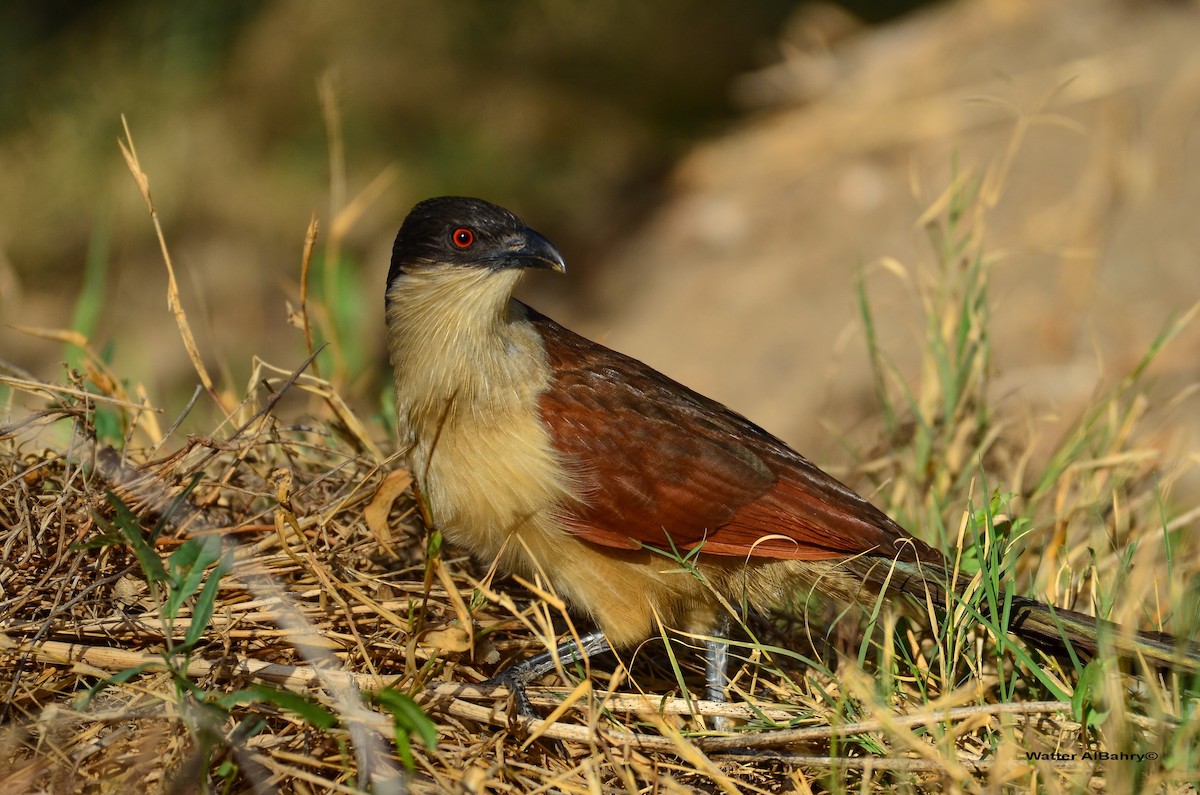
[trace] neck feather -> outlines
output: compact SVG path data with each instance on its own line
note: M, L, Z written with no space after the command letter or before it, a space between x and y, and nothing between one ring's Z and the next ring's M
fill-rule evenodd
M467 408L473 411L516 390L524 393L530 388L530 361L545 359L531 326L525 321L524 307L510 296L522 273L518 270L494 272L483 269L458 269L446 268L399 275L390 286L386 319L389 351L395 373L398 407L416 420L425 415L445 416Z

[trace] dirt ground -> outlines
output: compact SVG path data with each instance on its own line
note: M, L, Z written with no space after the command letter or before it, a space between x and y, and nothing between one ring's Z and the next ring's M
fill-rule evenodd
M953 174L995 177L995 205L987 220L986 250L1000 262L993 286L994 388L1000 396L1027 405L1030 418L1069 417L1083 399L1131 369L1172 314L1185 312L1200 299L1200 8L1187 2L952 2L824 50L811 44L825 16L798 17L792 29L793 54L785 63L747 78L740 90L772 105L741 126L698 147L675 169L670 197L646 227L588 280L593 311L575 326L724 401L821 459L836 459L836 434L869 419L871 387L854 289L857 272L864 272L882 337L903 373L915 374L921 331L914 283L934 258L918 217L953 181ZM1168 350L1155 371L1165 401L1194 386L1200 373L1200 325L1193 324ZM1171 405L1160 418L1164 426L1188 428L1193 450L1200 417L1194 397Z

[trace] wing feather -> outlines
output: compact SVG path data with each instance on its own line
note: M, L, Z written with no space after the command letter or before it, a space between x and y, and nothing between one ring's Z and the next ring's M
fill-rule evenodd
M590 542L617 548L690 549L701 543L704 554L814 560L844 557L874 550L909 558L924 548L877 508L764 430L724 406L681 385L640 362L585 339L530 309L528 317L542 336L554 381L540 399L541 412L554 446L582 486L580 505L568 507L568 529Z

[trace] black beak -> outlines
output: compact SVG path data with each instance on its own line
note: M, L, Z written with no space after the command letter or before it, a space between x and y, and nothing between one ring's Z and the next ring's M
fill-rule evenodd
M536 231L526 228L519 236L515 236L509 243L508 250L502 258L502 267L512 267L536 269L546 269L565 274L566 266L563 258L550 241Z

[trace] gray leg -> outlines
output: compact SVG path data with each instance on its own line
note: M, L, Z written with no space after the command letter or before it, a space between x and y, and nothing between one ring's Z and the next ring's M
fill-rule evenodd
M709 701L726 702L725 689L728 683L727 667L728 661L728 643L724 640L715 638L705 641L706 683L706 696Z
M544 652L512 664L482 684L491 686L500 685L507 687L513 692L518 713L525 717L536 717L525 691L525 686L530 682L555 669L557 659L565 665L596 655L609 653L613 650L601 630L595 630L581 638L581 642L577 643L573 638L560 645L552 652Z
M729 620L727 616L722 616L712 631L713 637L705 642L706 684L706 695L709 701L726 702L725 689L728 684L728 644L725 639L729 631Z

